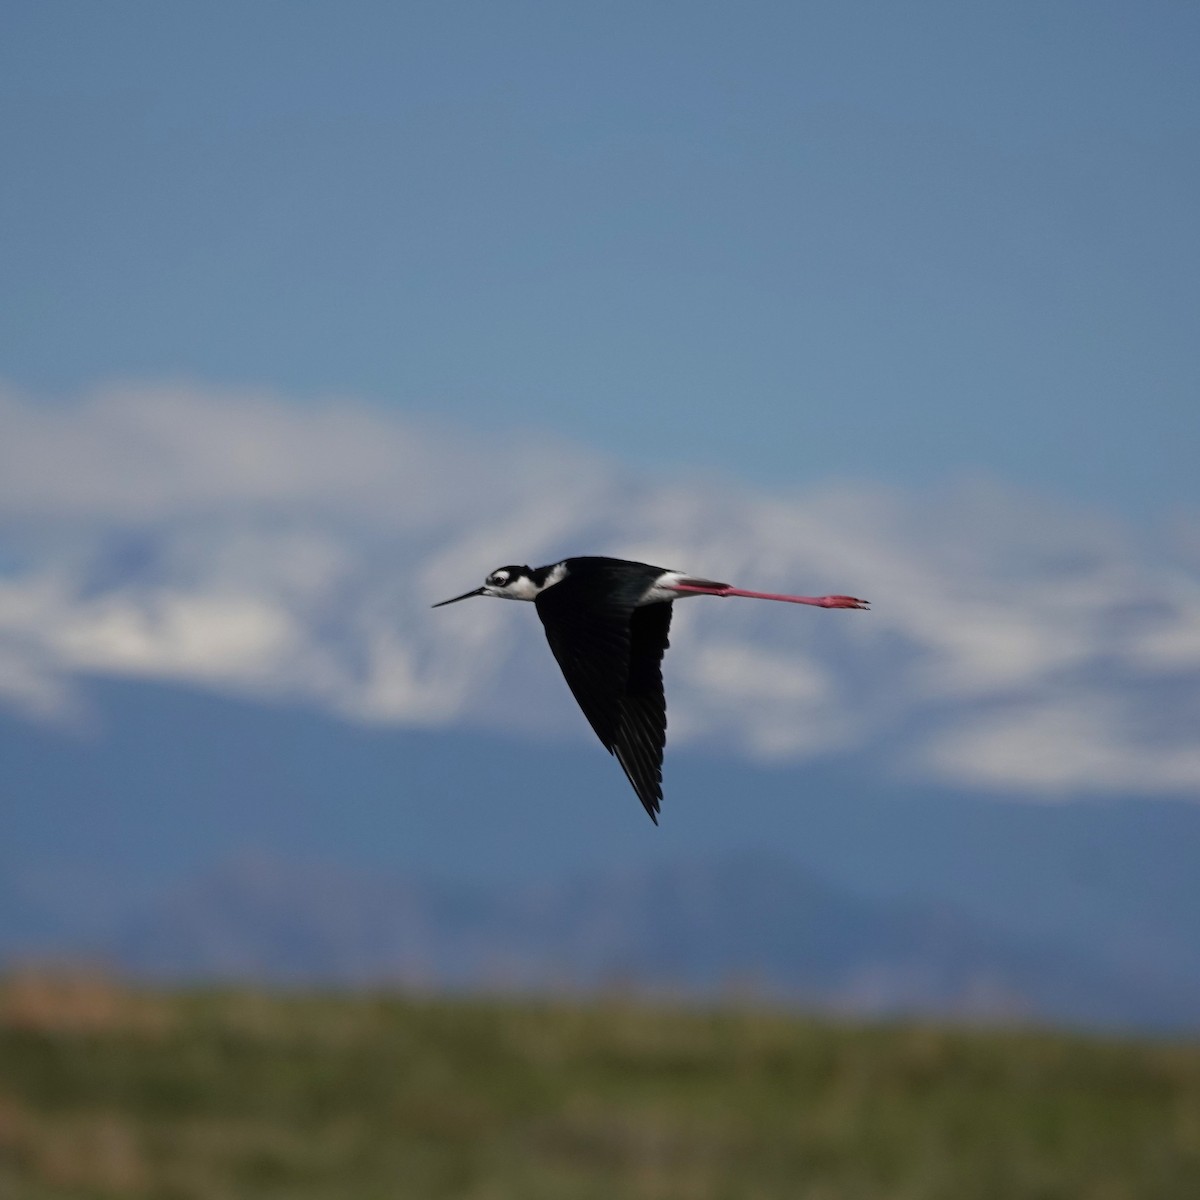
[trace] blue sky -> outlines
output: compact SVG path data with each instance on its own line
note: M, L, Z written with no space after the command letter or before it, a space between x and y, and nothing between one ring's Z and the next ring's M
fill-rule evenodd
M1200 8L1143 2L1112 4L545 3L293 4L8 3L0 22L0 378L46 403L113 380L169 379L275 388L300 405L334 393L483 430L550 432L669 475L720 473L787 490L832 476L910 486L978 473L1133 517L1200 507L1200 221Z

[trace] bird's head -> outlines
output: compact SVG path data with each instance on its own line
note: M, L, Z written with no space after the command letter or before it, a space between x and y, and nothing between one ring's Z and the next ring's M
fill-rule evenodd
M509 565L497 569L488 575L483 586L474 590L431 606L438 607L476 596L487 596L520 600L533 600L541 589L535 581L530 567L526 565Z

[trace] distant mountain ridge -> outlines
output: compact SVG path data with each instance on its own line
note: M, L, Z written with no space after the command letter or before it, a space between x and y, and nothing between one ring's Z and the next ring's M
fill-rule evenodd
M6 821L0 852L0 964L57 956L99 956L137 973L360 982L398 978L447 986L597 987L620 981L705 995L736 985L786 1000L868 1011L922 1011L1180 1028L1200 1027L1200 808L1145 800L1040 807L917 790L881 792L852 765L762 768L683 752L669 757L663 827L650 826L612 763L600 750L474 734L368 728L307 709L261 704L174 686L93 680L88 692L93 722L74 729L0 716L0 789Z
M328 986L402 985L429 988L587 992L617 988L703 999L730 997L872 1015L906 1014L1166 1029L1195 1029L1200 1011L1200 989L1155 986L1114 973L1060 947L1020 943L936 908L866 902L818 882L785 861L766 855L742 854L648 870L598 873L576 880L513 887L436 884L259 857L242 857L189 880L76 942L76 954L140 978Z

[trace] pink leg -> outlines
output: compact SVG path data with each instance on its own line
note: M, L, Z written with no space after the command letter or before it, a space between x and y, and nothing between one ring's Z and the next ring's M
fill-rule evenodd
M868 609L869 602L845 595L830 595L815 597L765 593L745 590L727 586L717 587L694 585L681 582L671 585L672 590L694 594L703 594L723 597L736 596L810 605L829 608Z

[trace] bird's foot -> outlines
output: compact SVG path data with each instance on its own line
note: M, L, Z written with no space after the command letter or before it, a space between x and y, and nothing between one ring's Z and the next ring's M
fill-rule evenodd
M845 595L828 595L820 598L820 605L827 608L840 608L868 610L870 606L868 601Z

